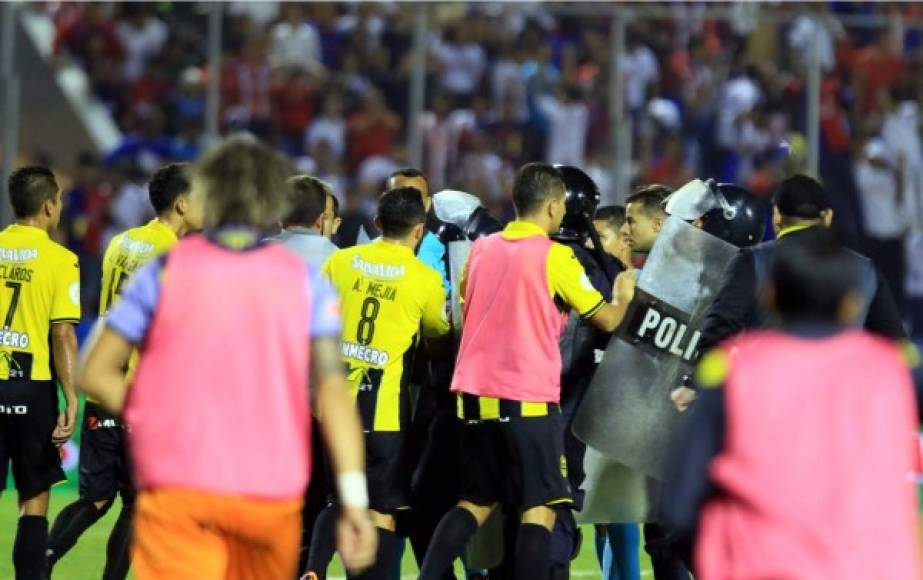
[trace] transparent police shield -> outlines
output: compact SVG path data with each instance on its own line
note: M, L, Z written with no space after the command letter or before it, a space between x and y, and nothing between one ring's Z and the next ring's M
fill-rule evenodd
M597 369L574 420L573 433L604 458L590 454L593 470L601 475L586 479L587 494L630 492L617 486L600 491L591 488L604 480L609 471L621 469L608 464L616 463L639 473L633 478L627 478L635 487L646 478L662 480L670 437L681 416L674 408L669 396L684 374L691 372L700 335L701 322L718 289L726 266L737 251L736 247L696 228L675 216L667 219L639 277L635 295L625 320L610 341L603 360Z
M446 251L448 255L449 277L451 288L451 294L450 298L451 308L451 318L456 336L460 336L462 321L462 300L460 282L472 248L473 242L466 240L448 242Z
M436 216L440 221L454 225L464 231L473 213L482 205L479 198L469 193L452 190L443 190L433 195L433 210ZM460 283L473 242L465 240L452 241L447 244L448 265L448 273L451 286L451 293L450 297L452 321L456 336L460 336L462 317Z

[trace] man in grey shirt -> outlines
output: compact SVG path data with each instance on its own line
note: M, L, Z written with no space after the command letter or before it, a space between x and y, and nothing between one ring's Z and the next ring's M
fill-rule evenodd
M329 239L333 232L336 219L333 196L325 182L308 175L298 175L289 179L288 184L292 191L292 209L283 221L283 231L270 239L283 244L302 257L313 267L319 269L332 253L338 249Z

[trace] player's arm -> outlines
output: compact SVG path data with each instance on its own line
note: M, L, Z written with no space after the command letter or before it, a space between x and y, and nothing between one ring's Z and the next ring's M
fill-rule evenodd
M64 393L66 403L64 412L59 415L57 424L52 437L55 445L61 445L72 436L75 427L77 411L79 405L76 389L76 374L78 354L77 340L73 323L60 322L51 325L51 340L54 366L57 379Z
M622 273L617 277L613 287L613 302L606 302L601 293L593 287L584 270L571 249L559 244L553 244L548 257L548 275L552 290L568 304L582 317L605 332L612 332L621 324L634 293L636 274L632 269Z
M637 278L636 270L626 270L618 275L613 285L612 302L603 304L588 320L596 327L606 332L613 332L624 320L629 305L633 297Z
M421 321L422 332L427 351L431 356L436 358L448 356L451 352L452 343L450 332L452 328L448 318L446 295L440 280L435 279L431 285L431 290L427 295L423 310L423 315Z
M313 297L310 333L311 363L311 387L316 415L337 482L341 509L337 535L338 550L348 570L355 575L375 562L377 536L368 513L368 498L365 473L364 436L355 404L349 394L340 352L341 326L339 316L339 303L335 292L322 277L309 275L309 290Z
M50 314L51 330L50 343L54 368L65 398L65 411L59 414L57 424L52 434L52 440L57 445L61 445L73 434L79 402L76 393L75 378L77 363L77 344L74 326L81 319L80 302L79 267L76 257L68 252L55 269L54 290Z
M120 415L123 409L127 390L124 370L127 364L134 345L120 334L101 322L94 331L86 350L86 355L79 372L78 381L80 390L97 401L99 405L114 414Z

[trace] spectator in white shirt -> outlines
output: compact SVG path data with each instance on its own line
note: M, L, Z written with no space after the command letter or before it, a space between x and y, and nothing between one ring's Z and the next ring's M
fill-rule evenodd
M626 52L621 57L621 68L625 85L625 95L628 111L637 112L645 105L648 87L658 81L660 77L659 65L656 57L650 49L642 44L635 34L629 33L626 39Z
M470 97L477 89L487 66L486 56L481 46L469 38L467 30L464 26L451 26L445 31L442 41L437 43L434 50L440 70L439 82L441 89L452 95L462 97Z
M834 15L825 12L825 8L822 4L812 5L794 21L788 33L788 43L793 61L799 66L801 72L805 72L814 61L815 55L815 45L817 49L816 53L822 72L831 72L836 65L835 42L845 34L843 27Z
M866 253L875 263L886 280L899 307L904 307L906 264L905 241L909 224L906 200L902 193L902 158L895 156L883 140L876 138L868 142L855 166L855 179L862 205L866 239Z
M577 87L558 87L557 96L545 95L538 97L537 102L538 108L548 121L549 126L546 143L546 162L581 167L584 163L586 139L589 117L589 111Z
M274 66L293 67L301 68L315 75L323 75L324 69L322 59L320 38L317 30L312 24L306 21L304 11L301 5L293 3L286 3L281 6L283 19L272 27L270 34L271 38L271 50L270 61Z
M166 24L154 15L148 6L141 4L127 4L129 12L127 18L119 22L116 29L117 35L125 53L123 74L126 81L130 82L135 80L141 76L149 60L159 54L168 36L168 30Z
M323 100L321 115L315 118L313 122L309 125L305 133L304 151L313 151L321 141L326 141L330 147L335 160L340 160L344 157L346 142L346 123L343 113L343 95L336 93L328 93Z

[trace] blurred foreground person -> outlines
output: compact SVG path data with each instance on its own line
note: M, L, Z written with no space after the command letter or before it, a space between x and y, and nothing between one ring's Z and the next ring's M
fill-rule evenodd
M340 552L348 569L359 571L373 562L376 538L368 516L361 429L349 396L339 359L339 305L333 290L295 254L278 245L263 243L264 234L288 211L287 164L275 153L253 140L229 140L204 157L194 171L193 195L204 195L207 234L186 237L170 253L141 267L107 316L81 370L78 384L104 408L123 417L132 428L129 435L136 482L139 488L135 519L134 563L138 580L158 578L239 579L290 578L295 574L301 530L300 509L309 474L310 446L308 376L310 368L313 399L337 478L341 499ZM135 345L141 345L140 361L129 397L123 370Z
M920 577L917 492L913 473L917 448L917 420L910 376L898 346L853 327L862 310L859 272L854 257L821 228L777 247L763 300L782 322L779 330L754 331L729 340L702 358L696 376L702 391L686 429L679 431L666 498L670 526L693 540L695 577L702 580L785 578L793 580L856 579L908 580Z

